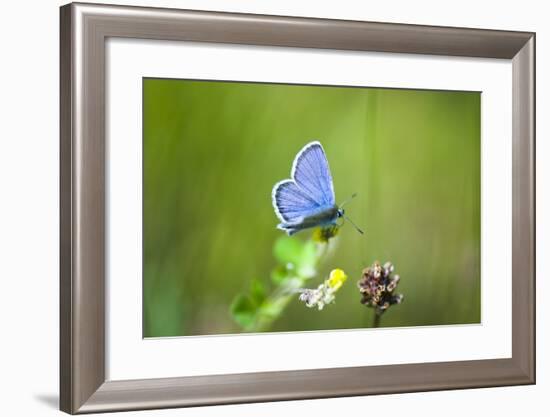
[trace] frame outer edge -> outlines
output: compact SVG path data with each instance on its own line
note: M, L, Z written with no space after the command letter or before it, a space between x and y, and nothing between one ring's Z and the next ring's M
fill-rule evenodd
M81 408L106 380L105 355L105 153L104 126L104 87L98 88L93 86L104 86L104 57L103 38L98 42L99 31L82 6L69 4L60 8L60 41L61 45L60 62L61 71L60 88L61 99L60 110L61 127L60 136L60 217L60 406L61 410L71 414L79 413Z
M222 43L360 51L409 53L454 56L512 59L532 34L528 32L423 25L334 19L204 11L134 6L122 6L87 3L72 3L82 13L93 16L106 25L108 36L164 40L179 40Z
M73 389L73 412L79 412L81 408L106 380L105 290L106 242L106 230L105 205L106 201L105 162L106 143L105 138L105 39L101 27L94 19L93 13L88 13L87 8L77 5L73 5L73 90L73 194L73 306L73 370L74 374Z
M71 413L73 409L72 402L73 385L72 364L72 341L71 337L72 315L72 225L72 186L71 182L72 176L72 121L72 102L71 94L72 88L72 29L71 6L67 5L60 8L60 129L60 219L60 286L59 290L60 300L60 353L59 385L60 392L59 407L63 412Z
M513 94L513 167L512 190L513 227L512 232L513 239L512 266L513 281L512 294L513 325L512 342L512 356L525 378L527 383L536 383L536 323L535 276L536 260L535 211L536 205L535 198L535 37L534 33L512 60Z
M127 411L131 410L233 404L272 401L277 401L342 397L474 388L526 384L525 378L512 359L497 359L488 361L479 360L472 361L429 363L307 370L170 378L117 381L106 382L81 409L82 414L109 411Z

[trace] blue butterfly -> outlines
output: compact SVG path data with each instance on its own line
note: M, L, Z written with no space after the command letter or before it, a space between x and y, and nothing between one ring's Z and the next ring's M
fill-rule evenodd
M295 157L291 171L291 178L276 183L272 191L272 201L275 212L281 223L276 227L284 231L290 236L304 229L316 227L325 227L337 224L337 219L344 218L351 222L359 232L363 233L351 220L346 217L342 207L345 203L340 206L336 205L333 183L328 161L321 143L316 140L305 145Z

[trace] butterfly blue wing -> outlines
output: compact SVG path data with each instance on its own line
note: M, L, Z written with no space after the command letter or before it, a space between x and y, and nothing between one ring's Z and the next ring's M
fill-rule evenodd
M321 206L327 207L331 207L335 205L335 198L331 173L323 147L317 140L306 145L297 155L294 161L291 173L293 179L299 187L303 190L315 201Z
M332 180L326 156L320 143L316 141L308 144L297 154L293 164L291 173L292 179L285 180L275 184L272 193L273 206L278 217L283 222L281 226L301 223L304 219L334 206L335 202Z
M272 194L273 206L278 217L282 222L289 223L294 223L311 214L319 211L321 207L318 202L313 199L309 194L298 186L295 181L288 179L275 184Z

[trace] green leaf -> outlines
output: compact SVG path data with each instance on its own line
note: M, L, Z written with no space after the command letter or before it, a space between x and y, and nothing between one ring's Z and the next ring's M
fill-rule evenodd
M231 313L235 321L244 328L246 329L254 325L256 318L257 306L249 296L239 294L233 301L230 308Z
M283 283L289 276L289 275L285 266L281 265L280 265L276 267L271 271L271 279L274 284L279 285Z
M304 244L303 242L296 238L284 236L276 240L275 244L273 249L275 257L280 264L286 266L296 266L300 261Z
M281 237L275 242L274 251L274 256L286 270L286 275L297 275L304 278L311 278L317 273L315 268L318 260L318 255L317 248L314 242L310 240L305 243L296 238L290 237ZM278 270L276 278L281 279L281 270Z
M250 295L251 299L256 306L258 306L262 304L266 298L267 296L266 291L262 282L257 279L253 279L250 285Z

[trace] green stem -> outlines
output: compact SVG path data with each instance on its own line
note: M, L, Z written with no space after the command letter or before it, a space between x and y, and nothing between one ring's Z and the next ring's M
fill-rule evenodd
M299 283L294 282L290 288L284 285L276 289L268 298L264 305L272 306L271 307L268 315L262 312L262 307L260 307L258 317L254 325L247 329L250 332L259 332L268 331L271 327L274 321L280 317L292 299L298 296L295 290L306 285L306 282L318 275L316 273L314 277L294 277L294 279L300 279ZM317 252L314 264L315 270L317 270L319 263L326 255L328 251L328 242L320 246ZM273 304L276 304L278 308L273 312Z
M376 311L373 318L373 321L372 328L378 328L380 325L381 314L378 314Z
M267 298L257 310L255 322L245 330L254 333L267 331L271 328L273 323L283 314L289 303L299 295L298 289L303 288L306 284L306 282L316 277L317 273L313 276L302 277L298 275L291 277L292 279L286 283L280 284ZM313 265L314 269L317 270L321 260L325 257L328 252L328 242L317 248L316 256Z
M260 311L256 321L252 327L248 331L253 333L260 332L268 331L271 327L274 321L278 319L292 298L292 295L287 295L279 297L274 301L278 303L278 310L275 314L271 313L270 314L266 314Z

